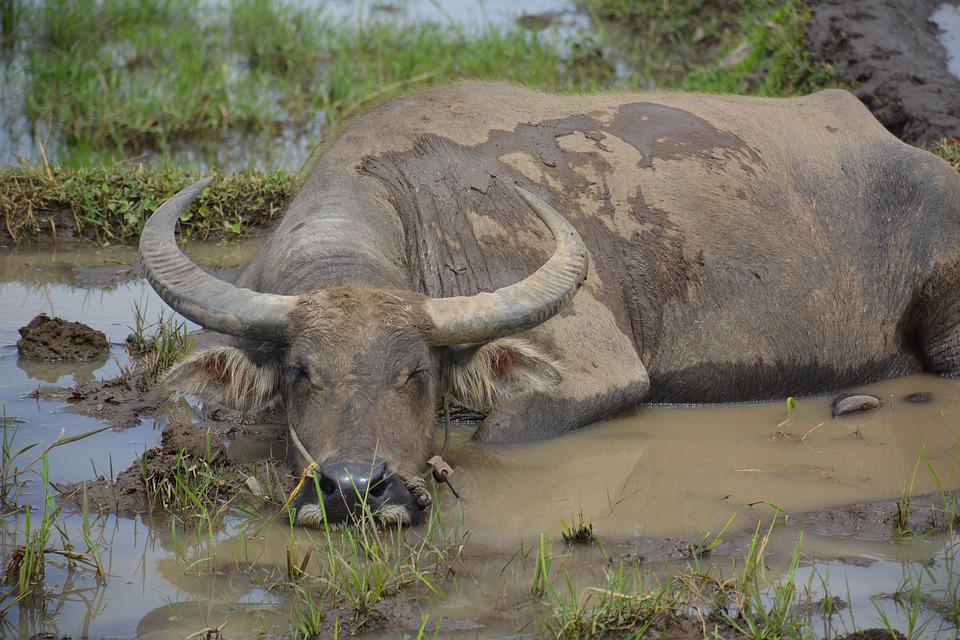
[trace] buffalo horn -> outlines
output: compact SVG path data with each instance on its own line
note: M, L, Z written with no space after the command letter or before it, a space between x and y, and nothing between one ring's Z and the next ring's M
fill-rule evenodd
M211 181L213 177L207 177L185 188L165 202L148 220L142 232L139 246L140 258L146 277L159 296L178 313L210 330L248 339L280 342L284 339L288 322L288 314L299 299L295 296L260 293L230 284L212 276L201 269L182 253L175 241L175 228L180 216Z

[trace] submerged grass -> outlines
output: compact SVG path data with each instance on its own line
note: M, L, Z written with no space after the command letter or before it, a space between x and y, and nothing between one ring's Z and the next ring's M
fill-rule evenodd
M118 163L107 167L72 169L62 165L0 171L0 209L5 225L0 232L0 238L5 234L14 244L42 236L54 240L78 237L102 243L130 241L136 239L149 215L173 194L201 177L177 169L149 168L142 165ZM278 217L299 187L299 178L283 171L267 172L244 172L222 176L203 192L192 206L181 218L180 228L182 236L204 240L214 238L235 238L245 235L252 226L264 225Z

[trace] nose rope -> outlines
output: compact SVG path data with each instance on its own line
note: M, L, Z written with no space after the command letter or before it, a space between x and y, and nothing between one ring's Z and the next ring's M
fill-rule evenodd
M415 476L410 479L402 478L407 488L420 508L426 508L432 504L432 497L426 488L424 480L431 474L436 482L446 484L457 499L463 501L461 496L450 479L453 469L444 459L447 454L449 445L450 427L449 396L444 394L444 437L440 455L436 455L430 458L427 463L430 468L421 476ZM288 425L289 438L298 452L308 464L301 473L299 481L287 499L283 509L288 509L302 490L307 480L321 467L303 445L296 431L292 425Z
M440 455L435 455L428 460L429 469L424 475L432 474L436 482L446 484L457 499L462 502L462 498L449 477L453 474L453 469L445 460L448 451L450 431L449 395L444 394L444 438Z
M292 426L288 426L289 430L290 440L308 463L302 471L298 482L287 499L280 512L288 510L307 482L320 467L302 444L295 430Z

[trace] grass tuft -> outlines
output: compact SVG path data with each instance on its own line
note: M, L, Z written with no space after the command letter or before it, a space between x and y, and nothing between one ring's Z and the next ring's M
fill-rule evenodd
M565 521L561 521L562 537L567 544L578 544L589 545L594 543L596 539L594 534L592 522L585 522L582 512L578 514L578 522L574 523L572 519L569 525Z
M146 318L146 305L142 306L134 302L134 326L130 328L132 332L126 339L128 353L137 359L138 371L154 382L178 360L191 352L195 345L195 338L189 334L186 322L176 320L172 313L167 316L162 309L155 323L149 324Z

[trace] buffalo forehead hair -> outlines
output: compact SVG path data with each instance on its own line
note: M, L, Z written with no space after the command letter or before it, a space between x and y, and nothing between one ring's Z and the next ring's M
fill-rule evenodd
M346 322L357 330L363 324L392 329L410 329L427 336L432 324L426 310L425 299L422 295L412 292L371 289L352 285L329 289L310 295L303 296L291 313L292 325L296 334L325 334L334 335Z

